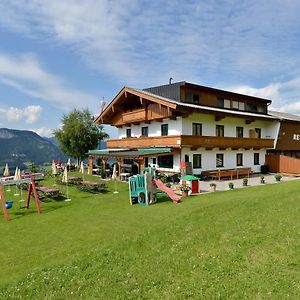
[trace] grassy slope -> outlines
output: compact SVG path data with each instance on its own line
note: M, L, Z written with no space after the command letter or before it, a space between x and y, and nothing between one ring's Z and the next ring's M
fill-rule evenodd
M10 210L12 221L8 224L0 223L0 298L44 298L48 299L67 298L76 298L81 295L85 298L199 298L203 297L220 298L268 297L281 299L286 297L297 298L300 294L300 203L299 182L295 181L263 187L254 187L236 191L215 193L190 198L177 206L168 201L163 201L150 207L130 206L128 201L127 184L119 184L120 192L117 196L111 193L94 195L70 189L73 202L54 202L41 204L44 210L42 217L24 210Z

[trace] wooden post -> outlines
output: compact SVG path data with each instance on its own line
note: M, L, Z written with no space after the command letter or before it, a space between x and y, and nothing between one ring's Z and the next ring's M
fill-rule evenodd
M88 174L91 175L92 175L93 167L93 156L89 155L88 158Z
M8 213L6 207L5 199L3 191L2 186L0 186L0 196L2 207L2 209L4 214L4 218L7 223L9 219L8 217Z
M36 187L33 176L31 176L31 182L32 188L34 195L35 200L37 209L39 214L43 213L42 212L39 201L38 195L36 189Z
M107 160L106 159L102 159L102 172L106 178L106 162ZM101 173L100 176L102 175Z
M33 191L36 204L37 209L39 214L43 213L42 212L39 201L38 195L36 189L36 187L33 176L31 178L31 183L29 185L27 199L26 203L26 207L28 210L30 203L31 191L32 193Z
M142 174L142 170L145 166L145 161L144 157L140 157L138 160L139 168L139 174Z

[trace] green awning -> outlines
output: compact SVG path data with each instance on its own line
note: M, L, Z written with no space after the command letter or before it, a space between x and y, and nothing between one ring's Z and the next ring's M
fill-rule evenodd
M150 148L130 149L113 149L93 150L89 150L87 154L88 155L102 156L109 157L122 157L127 158L125 157L132 158L136 158L144 156L149 156L151 155L168 153L172 152L172 148L171 148L165 147L167 148Z
M142 154L150 154L163 153L167 153L172 152L172 148L167 148L168 147L164 148L141 148L136 150Z
M182 180L192 181L193 180L199 180L199 178L195 176L191 175L184 175L186 176L182 176L181 179Z

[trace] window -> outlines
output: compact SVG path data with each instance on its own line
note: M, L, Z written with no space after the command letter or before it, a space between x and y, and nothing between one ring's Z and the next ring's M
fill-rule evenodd
M257 138L261 138L261 128L255 128L256 136Z
M193 103L198 104L200 103L200 98L199 94L193 94Z
M224 125L216 125L216 136L224 136Z
M173 155L167 155L163 156L158 156L158 166L161 168L173 168Z
M189 155L186 154L185 157L185 162L189 162Z
M258 111L258 112L263 113L265 112L265 107L260 105L258 107L257 105Z
M217 100L217 107L219 107L223 108L224 106L224 98L218 97Z
M241 153L237 153L236 156L236 165L238 166L242 166L243 164L243 154Z
M152 163L155 164L156 164L156 158L152 158Z
M224 155L222 154L216 154L216 167L223 167L224 165Z
M259 165L259 153L254 153L254 165Z
M133 159L123 159L123 164L130 165L134 164L133 163Z
M243 102L239 102L238 109L241 110L245 110L245 103Z
M231 100L227 99L224 99L224 108L231 108Z
M236 137L243 138L243 127L236 127Z
M131 137L131 129L129 128L127 129L126 130L126 136L127 138Z
M232 108L234 109L238 109L239 107L239 102L237 101L232 101Z
M202 136L202 124L198 123L193 123L192 126L192 135L195 136Z
M258 108L257 110L257 105L250 103L248 103L247 106L247 110L251 112L257 112Z
M187 92L186 95L186 102L192 102L193 98L193 94L191 92Z
M148 127L142 127L141 130L141 134L142 136L146 136L147 138L148 134Z
M203 167L201 165L201 154L194 154L193 157L193 168L199 168Z
M168 134L168 124L162 124L161 127L161 136L167 136Z

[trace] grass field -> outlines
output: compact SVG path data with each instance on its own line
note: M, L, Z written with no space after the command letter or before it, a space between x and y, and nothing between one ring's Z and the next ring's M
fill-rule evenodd
M127 184L118 183L119 194L112 194L113 185L107 194L92 194L80 192L75 188L70 188L71 202L54 201L42 204L43 215L36 214L33 202L30 210L18 209L18 205L9 211L11 220L7 225L0 214L0 299L75 299L81 297L85 299L101 298L106 299L166 299L237 298L300 299L300 182L296 180L291 182L202 195L188 198L180 204L176 205L164 198L158 203L149 207L129 206Z

